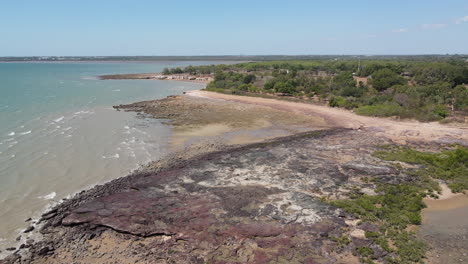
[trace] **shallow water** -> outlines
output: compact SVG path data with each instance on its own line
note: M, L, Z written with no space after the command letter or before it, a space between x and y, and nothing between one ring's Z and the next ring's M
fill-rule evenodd
M167 152L167 142L171 132L170 128L157 120L136 118L136 113L119 112L112 109L112 105L137 101L160 98L190 90L203 88L204 84L150 80L125 80L107 81L97 80L95 76L105 74L151 72L159 72L165 67L204 64L209 62L149 63L120 63L0 63L0 240L0 249L5 254L4 248L15 244L15 238L29 225L23 221L30 217L37 217L48 206L76 192L125 175L142 164L159 158Z
M431 264L468 263L468 257L467 253L468 243L468 196L463 194L458 194L446 199L435 200L427 199L425 201L427 208L422 211L423 220L418 232L421 237L430 244L431 250L428 254L429 258L427 262Z

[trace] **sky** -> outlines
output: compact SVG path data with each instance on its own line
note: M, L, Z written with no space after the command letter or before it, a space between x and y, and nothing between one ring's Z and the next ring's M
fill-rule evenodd
M167 0L163 1L125 0L68 0L0 0L0 56L69 56L206 55L265 55L368 54L468 54L468 0L394 0L390 1L362 0L347 1L333 0L326 1L300 0L237 0L233 1L211 0Z

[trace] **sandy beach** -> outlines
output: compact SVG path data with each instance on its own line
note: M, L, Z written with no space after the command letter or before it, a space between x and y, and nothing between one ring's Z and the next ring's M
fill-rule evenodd
M396 143L403 144L412 142L458 143L468 147L468 127L467 123L454 125L441 124L437 122L431 122L427 123L411 120L396 120L388 118L376 118L357 115L347 110L309 103L290 102L286 101L266 98L230 95L205 91L192 91L186 93L190 95L207 98L265 106L289 112L315 116L322 118L331 126L355 129L361 129L373 131L377 133L377 135L387 137Z

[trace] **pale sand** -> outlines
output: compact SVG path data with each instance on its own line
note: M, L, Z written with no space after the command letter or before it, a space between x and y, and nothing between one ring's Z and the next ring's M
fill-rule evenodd
M402 121L389 118L380 118L361 116L347 110L312 104L286 101L267 98L254 97L230 95L206 91L198 91L193 91L187 92L188 95L250 104L265 106L280 110L309 115L318 116L324 118L327 123L332 126L356 129L368 129L378 133L376 135L388 137L395 142L401 144L405 144L410 141L415 142L426 142L430 141L435 142L456 143L468 145L468 124L441 124L437 122L431 122L427 123L411 120Z
M453 193L445 183L440 184L441 193L437 199L429 197L425 198L423 202L427 205L427 209L423 209L423 213L426 211L434 211L449 210L458 208L463 207L468 207L468 195L461 193Z

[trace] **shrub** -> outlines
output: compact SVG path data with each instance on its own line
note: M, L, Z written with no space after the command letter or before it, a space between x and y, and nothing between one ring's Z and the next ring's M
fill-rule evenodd
M370 105L362 106L355 109L355 112L360 115L371 116L383 117L398 116L404 115L405 111L405 109L398 104L396 103L385 103L387 104L382 104Z
M292 94L295 92L295 88L293 84L289 82L285 82L279 81L280 82L276 82L274 86L274 90L277 92L287 94Z
M346 101L343 97L339 97L339 96L337 97L332 97L329 102L329 106L334 107L344 107L345 103L346 105Z
M461 192L468 189L468 148L459 146L455 150L443 151L439 153L433 153L421 152L405 148L398 148L382 152L376 152L376 156L386 160L390 160L392 161L396 160L405 162L425 165L426 167L417 171L418 175L426 175L435 178L444 180L448 182L448 186L452 189L453 192Z
M341 94L343 96L361 97L364 94L365 90L364 88L351 86L352 87L346 87L342 89Z
M245 84L249 84L255 81L256 80L256 76L252 74L248 74L250 75L246 75L243 79L243 83Z
M441 105L436 105L433 110L432 112L433 112L435 116L442 118L444 118L448 116L447 108L445 106Z

